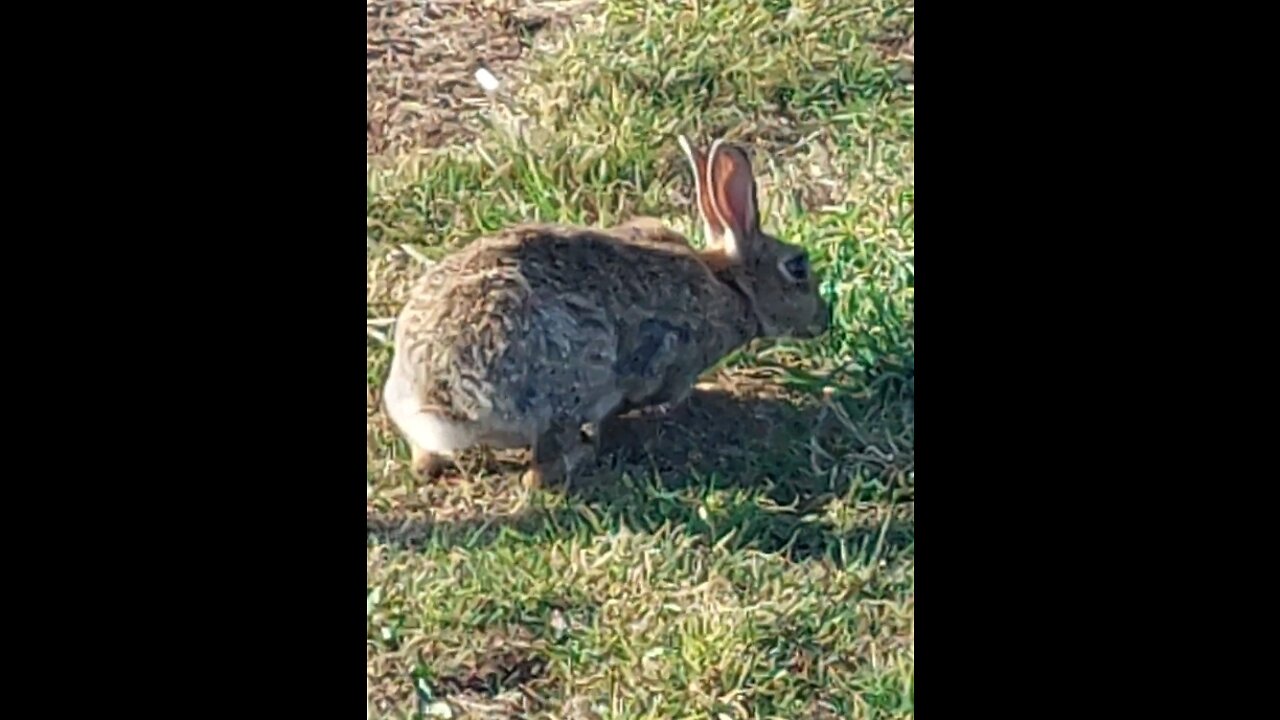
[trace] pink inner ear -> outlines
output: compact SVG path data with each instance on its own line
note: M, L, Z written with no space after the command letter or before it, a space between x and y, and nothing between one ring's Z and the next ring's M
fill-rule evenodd
M712 149L710 181L716 206L724 222L733 232L738 243L744 242L756 232L757 216L755 197L755 185L750 163L745 153L736 147L719 144Z

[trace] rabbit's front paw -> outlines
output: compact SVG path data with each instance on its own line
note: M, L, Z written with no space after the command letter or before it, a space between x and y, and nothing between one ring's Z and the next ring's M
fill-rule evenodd
M666 416L680 409L685 403L689 396L689 392L687 391L678 396L665 401L642 406L640 409L640 414L645 417L661 417Z
M659 417L667 415L674 411L678 407L679 403L673 402L664 402L643 408L641 412L643 416L652 417Z

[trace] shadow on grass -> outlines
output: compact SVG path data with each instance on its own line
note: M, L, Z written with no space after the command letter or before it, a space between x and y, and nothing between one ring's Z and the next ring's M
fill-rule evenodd
M793 560L827 557L841 564L860 558L867 562L905 549L914 544L914 401L912 379L892 372L867 384L865 392L823 398L783 391L772 381L699 388L683 406L664 416L631 415L617 419L606 436L598 461L566 486L549 488L565 500L503 514L444 519L402 519L371 511L366 525L371 542L476 547L513 532L538 540L614 531L621 526L644 533L668 525L733 548L784 553ZM526 456L498 463L499 482L514 488Z

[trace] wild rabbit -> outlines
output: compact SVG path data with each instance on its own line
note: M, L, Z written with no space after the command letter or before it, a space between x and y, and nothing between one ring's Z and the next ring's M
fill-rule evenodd
M495 448L532 447L532 463L523 480L532 486L555 481L592 458L606 420L634 409L676 405L686 399L700 374L732 351L757 337L816 338L827 331L830 315L803 249L766 234L759 226L755 182L748 155L739 148L717 139L705 155L681 136L678 140L693 169L697 201L708 243L700 252L678 233L647 217L608 229L541 224L516 226L475 241L433 266L412 288L395 326L395 352L383 394L386 413L411 447L413 471L434 475L455 452L482 444Z

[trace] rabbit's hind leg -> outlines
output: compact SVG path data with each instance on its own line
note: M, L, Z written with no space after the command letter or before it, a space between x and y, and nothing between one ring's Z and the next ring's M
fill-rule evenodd
M434 477L446 468L455 452L471 447L476 441L474 429L469 423L451 418L441 409L423 405L412 394L390 392L385 394L387 416L406 440L410 448L412 472L422 477Z
M417 408L390 415L393 421L401 430L410 448L412 472L422 477L433 477L439 475L451 462L455 452L466 449L474 444L473 435L465 424L449 419L442 413L431 408Z

